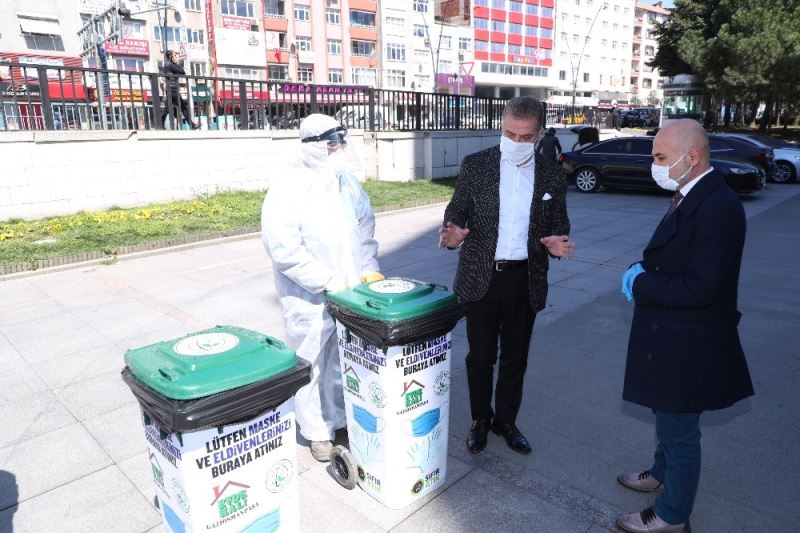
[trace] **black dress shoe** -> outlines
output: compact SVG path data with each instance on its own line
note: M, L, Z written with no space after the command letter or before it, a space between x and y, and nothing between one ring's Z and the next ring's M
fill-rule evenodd
M490 428L492 422L488 419L482 419L480 420L474 420L467 438L467 448L469 452L473 454L478 453L485 449L487 442L487 438Z
M513 450L523 454L529 454L532 450L527 440L514 424L498 423L493 423L491 428L494 433L504 437L509 447Z

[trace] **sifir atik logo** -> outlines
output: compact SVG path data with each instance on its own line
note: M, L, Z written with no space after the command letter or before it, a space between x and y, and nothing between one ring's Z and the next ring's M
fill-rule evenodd
M231 515L247 508L247 490L250 486L233 481L229 481L220 489L219 485L214 487L214 499L211 503L211 507L215 505L220 518L225 518Z

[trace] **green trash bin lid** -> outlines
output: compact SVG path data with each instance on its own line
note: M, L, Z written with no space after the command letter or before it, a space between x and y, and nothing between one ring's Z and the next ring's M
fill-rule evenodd
M158 343L127 351L125 355L125 362L131 372L138 380L167 398L179 400L189 400L208 396L254 383L272 377L295 367L297 360L296 353L279 340L247 329L230 326L217 326L210 329L193 333L184 337Z
M396 322L420 317L456 305L458 298L446 287L433 283L429 283L408 278L394 277L366 284L361 284L339 292L327 294L327 299L337 305L346 307L364 317L383 322Z

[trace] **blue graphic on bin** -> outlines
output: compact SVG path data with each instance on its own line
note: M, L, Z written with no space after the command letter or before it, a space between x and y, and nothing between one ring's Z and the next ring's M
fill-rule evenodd
M170 529L174 533L186 533L186 528L185 524L181 521L179 517L175 511L161 501L164 511L165 520Z
M276 508L271 511L240 531L240 533L276 533L280 527L280 508Z
M352 404L352 408L354 419L364 430L370 433L376 433L382 431L384 426L383 419L375 416L366 409L358 405Z

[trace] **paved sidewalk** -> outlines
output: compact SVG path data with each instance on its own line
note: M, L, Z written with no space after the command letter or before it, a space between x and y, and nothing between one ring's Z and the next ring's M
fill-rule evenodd
M0 533L161 531L160 516L152 504L154 491L137 404L119 376L124 350L220 324L241 325L280 337L284 334L269 262L257 237L97 265L0 281ZM612 532L615 516L643 508L652 498L623 490L614 479L620 469L648 467L654 445L653 417L647 410L621 402L621 394L627 336L633 308L618 291L621 273L639 254L668 204L667 196L602 193L584 196L571 189L569 198L574 240L579 244L573 261L551 262L549 306L537 318L519 425L535 449L530 457L513 453L493 434L484 454L467 455L463 439L470 424L463 359L467 347L462 322L454 333L448 486L401 512L387 509L359 490L341 489L304 446L299 446L302 531L317 532L429 531L444 532ZM800 493L798 383L800 376L800 282L796 273L800 257L800 186L773 186L744 202L750 220L740 292L741 332L758 395L725 411L703 415L704 451L701 485L692 521L695 532L800 532L800 512L795 500ZM383 272L452 284L457 255L434 247L444 205L380 215L377 228Z

